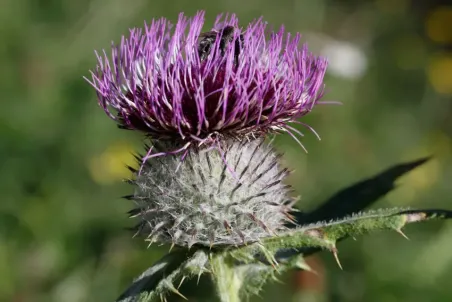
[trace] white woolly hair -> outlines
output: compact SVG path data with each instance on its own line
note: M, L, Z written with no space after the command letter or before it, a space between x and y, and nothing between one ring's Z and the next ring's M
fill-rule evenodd
M141 172L132 183L136 185L135 194L129 197L135 201L137 208L130 212L132 217L138 217L142 220L137 227L137 235L145 235L150 242L167 243L190 248L193 244L208 246L241 245L256 241L285 229L290 219L289 214L293 201L288 195L290 187L282 183L288 173L287 169L281 169L278 164L279 155L264 140L253 140L251 141L231 141L224 143L221 151L215 149L207 150L191 150L182 161L180 155L168 155L149 159L142 168Z

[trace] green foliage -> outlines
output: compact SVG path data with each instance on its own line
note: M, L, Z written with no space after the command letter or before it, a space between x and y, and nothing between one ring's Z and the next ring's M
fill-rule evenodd
M171 252L147 270L133 282L133 284L118 298L117 302L143 302L148 301L163 300L168 293L174 293L186 299L178 290L184 281L195 276L199 279L202 274L207 271L208 259L207 253L203 250L199 250L193 253L180 250L179 251Z
M340 265L337 255L336 243L348 237L354 237L381 230L392 230L398 232L404 236L402 229L406 224L434 219L452 219L452 211L436 210L415 210L383 209L356 214L343 219L329 222L321 222L305 226L301 226L278 236L270 237L259 242L246 246L213 251L199 249L194 253L187 255L180 251L171 253L158 262L139 277L127 291L119 298L118 302L148 302L160 299L165 301L165 295L172 293L185 298L176 286L177 282L181 284L184 280L207 272L211 274L221 301L228 301L233 302L240 301L240 297L258 294L267 281L290 269L303 269L310 270L309 266L304 262L303 254L295 254L281 264L276 261L275 254L282 249L319 248L331 251ZM175 264L179 266L171 271L165 269ZM181 261L181 257L187 258Z
M218 12L236 12L243 23L261 15L277 28L284 22L288 31L303 31L302 39L318 50L326 49L339 40L359 47L366 57L367 67L364 76L350 79L329 72L326 82L326 99L342 101L341 107L321 106L305 119L322 137L321 143L312 135L307 134L303 141L310 154L301 154L298 146L288 137L278 137L274 145L284 153L284 159L294 171L290 180L300 198L298 206L305 211L316 207L337 190L394 163L433 154L433 160L399 181L400 186L378 202L384 207L450 207L452 164L450 128L450 95L435 93L428 78L433 73L430 64L443 46L434 43L418 29L425 25L426 8L415 1L284 1L262 0L257 7L254 1L183 1L61 0L57 1L3 0L0 11L0 29L2 40L0 51L0 85L2 93L0 116L0 192L0 301L49 302L113 301L144 270L166 253L167 249L154 248L146 250L142 240L132 240L130 232L123 230L133 224L124 215L132 206L117 197L130 193L130 186L121 185L121 179L130 176L124 166L134 161L130 153L142 147L141 138L128 131L117 130L98 107L94 93L82 78L95 62L94 49L109 48L111 41L128 32L129 26L142 26L144 20L162 16L176 18L180 10L190 14L199 9L206 9L211 22ZM344 302L429 301L452 301L450 243L452 229L450 224L432 223L421 227L412 226L411 242L403 242L396 236L379 236L339 245L341 259L347 272L343 273L330 264L327 252L318 259L325 267L324 278L335 279L317 293L323 301L333 297ZM290 281L282 285L267 287L262 297L250 301L292 301L299 289ZM276 258L280 267L290 253L279 252ZM361 194L345 199L351 204L357 203ZM201 277L198 293L206 291ZM352 292L346 289L349 285L357 289ZM439 80L452 78L441 74Z

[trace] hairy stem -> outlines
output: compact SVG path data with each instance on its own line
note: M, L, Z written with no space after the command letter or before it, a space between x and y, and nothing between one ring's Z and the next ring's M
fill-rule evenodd
M241 302L239 293L242 286L243 278L228 260L222 255L217 255L212 257L210 263L213 274L213 280L216 285L219 298L221 302Z

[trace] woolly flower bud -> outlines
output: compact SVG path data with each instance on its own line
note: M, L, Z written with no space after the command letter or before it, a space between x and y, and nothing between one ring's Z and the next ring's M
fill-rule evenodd
M182 161L174 155L152 158L145 163L141 172L133 182L136 186L135 194L131 198L137 203L137 208L131 212L133 216L142 218L138 227L138 234L148 237L151 242L169 243L189 247L195 244L208 246L237 245L256 241L282 230L290 219L288 212L291 208L292 199L287 197L289 187L281 182L288 173L286 169L280 169L277 162L278 157L270 146L259 139L248 142L230 141L223 144L223 152L190 149L186 158Z
M287 124L310 112L323 94L323 79L327 65L326 59L315 56L308 52L307 46L300 47L300 34L286 34L283 27L277 32L270 32L262 19L255 20L244 29L239 27L239 22L235 15L223 17L219 16L210 32L201 33L204 22L204 12L198 12L192 19L180 14L175 26L165 19L154 20L142 30L133 28L128 36L123 37L119 45L113 45L110 57L104 50L103 55L97 55L98 63L92 74L92 80L88 80L97 92L99 103L111 118L117 121L121 128L141 130L153 139L178 141L183 148L176 151L181 152L194 145L216 145L221 137L251 137L271 131L285 131L294 136L301 133Z

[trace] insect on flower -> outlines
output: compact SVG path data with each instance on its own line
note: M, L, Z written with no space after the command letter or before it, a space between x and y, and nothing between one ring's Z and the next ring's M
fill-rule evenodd
M210 53L213 46L216 40L218 35L220 34L219 50L223 56L227 48L226 47L227 43L232 42L236 28L232 26L226 26L219 31L214 30L207 32L201 33L199 36L198 52L201 61L205 60ZM238 58L244 41L243 34L239 34L239 39L234 40L234 52L235 64L238 64Z
M200 11L192 19L180 14L175 26L163 18L145 24L144 29L131 29L130 34L122 38L119 45L112 44L111 54L97 54L98 63L92 73L92 79L87 81L96 89L100 106L104 109L108 116L117 122L119 127L143 132L153 141L167 141L175 148L157 152L150 150L143 160L156 156L180 153L184 158L191 148L215 148L221 151L221 144L227 139L255 139L271 132L286 132L301 144L297 137L303 135L289 123L299 123L313 131L311 127L296 120L311 111L316 104L327 103L320 100L323 94L323 80L327 65L327 59L310 54L306 45L300 46L300 34L285 33L284 26L277 31L267 30L267 23L260 19L254 20L242 29L235 15L218 17L210 32L201 32L204 22L204 12Z

